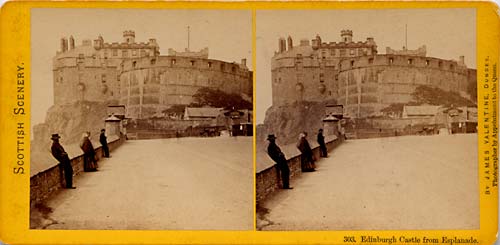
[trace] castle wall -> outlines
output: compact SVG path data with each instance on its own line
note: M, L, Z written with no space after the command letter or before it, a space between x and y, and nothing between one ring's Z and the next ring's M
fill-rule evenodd
M168 56L160 56L153 58L146 58L132 59L124 61L120 81L121 95L119 103L126 106L127 112L127 117L138 118L142 118L152 116L166 109L175 104L187 104L194 102L192 96L201 88L207 87L208 88L219 89L227 93L243 93L250 95L252 91L252 73L245 67L238 64L219 61L215 60L190 57Z
M467 92L468 76L467 68L454 61L444 60L435 58L425 57L394 55L377 55L345 60L340 63L338 99L338 103L344 105L345 111L351 116L355 117L371 115L375 115L382 109L393 103L406 103L412 100L412 94L416 88L421 85L435 86L447 91Z
M57 105L69 104L78 101L117 101L119 97L118 81L117 81L119 72L117 69L118 60L106 60L95 57L68 57L60 58L56 57L54 60L53 73L54 99L54 104Z

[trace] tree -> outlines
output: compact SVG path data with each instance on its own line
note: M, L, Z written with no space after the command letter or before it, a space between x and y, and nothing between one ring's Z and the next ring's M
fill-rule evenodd
M426 104L431 105L435 105L452 106L450 105L459 106L475 106L476 104L470 100L461 96L461 95L456 92L452 91L446 91L442 89L436 87L432 87L424 85L420 85L422 86L418 86L412 94L413 98L413 102L418 105Z
M218 89L204 88L200 88L193 96L194 102L189 105L192 106L202 106L221 107L227 109L231 109L234 107L235 110L242 109L253 109L253 104L248 101L243 99L240 95L233 93L227 93Z

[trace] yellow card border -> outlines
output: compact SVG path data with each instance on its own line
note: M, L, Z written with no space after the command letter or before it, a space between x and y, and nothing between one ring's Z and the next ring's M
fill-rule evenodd
M107 2L36 2L21 1L5 3L0 13L0 109L1 113L0 122L0 218L0 241L9 244L293 244L345 244L344 237L358 237L358 244L360 236L400 237L437 238L442 242L442 237L455 238L472 238L478 242L454 244L492 244L496 239L498 216L498 186L491 186L493 178L498 178L498 158L493 159L494 148L491 141L487 144L483 142L484 136L489 135L491 139L498 126L498 107L491 108L494 101L498 104L498 86L497 81L486 89L484 81L486 73L484 68L487 61L491 66L499 63L500 27L498 13L498 6L491 2L303 2ZM477 8L477 47L478 119L479 154L480 230L417 230L389 231L255 231L213 231L170 231L104 230L29 230L29 180L30 118L29 114L30 106L30 8L92 8L171 9L215 9L228 10L233 9L248 10L252 12L253 54L254 113L253 117L255 123L256 79L256 11L266 9L349 9L424 8ZM18 66L22 66L24 73L24 99L18 99ZM491 173L485 173L484 158L490 156ZM26 111L25 115L15 114L13 110L22 108ZM484 123L484 112L490 113L488 117L490 122ZM24 174L14 174L20 168L24 168ZM485 186L490 186L490 194L485 194ZM483 105L487 100L490 105L487 110ZM256 142L254 137L254 160ZM491 69L488 74L493 75Z

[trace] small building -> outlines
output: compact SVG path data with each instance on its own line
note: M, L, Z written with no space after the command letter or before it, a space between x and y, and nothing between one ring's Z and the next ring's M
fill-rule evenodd
M184 120L213 120L218 118L222 113L222 108L204 107L198 108L190 107L186 107L184 113Z
M428 105L411 106L405 105L403 108L402 118L429 118L434 117L438 114L440 106Z

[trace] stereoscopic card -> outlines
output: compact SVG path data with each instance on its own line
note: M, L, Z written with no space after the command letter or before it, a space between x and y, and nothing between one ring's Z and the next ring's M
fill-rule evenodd
M1 108L0 243L11 244L376 244L494 244L498 228L498 77L500 26L498 6L490 2L253 2L104 2L14 2L2 5L0 28L1 78Z

